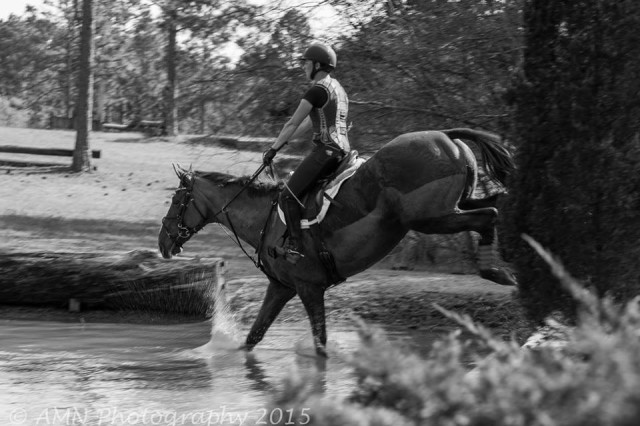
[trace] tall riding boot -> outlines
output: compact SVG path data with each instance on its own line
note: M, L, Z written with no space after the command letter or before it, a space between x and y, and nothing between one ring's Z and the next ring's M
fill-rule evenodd
M289 236L283 251L286 260L293 264L297 263L300 258L304 256L301 249L301 224L300 226L301 216L300 207L295 199L286 199L283 212L286 220Z

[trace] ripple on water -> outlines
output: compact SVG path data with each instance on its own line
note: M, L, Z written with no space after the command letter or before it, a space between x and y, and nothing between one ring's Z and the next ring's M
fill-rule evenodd
M330 342L328 349L330 358L323 364L315 357L308 322L273 325L263 342L251 353L237 350L247 332L230 317L214 316L214 320L197 323L170 325L103 324L75 324L29 321L0 321L0 333L3 337L0 358L0 424L11 424L2 417L21 409L31 421L22 424L53 424L34 420L44 413L60 409L77 411L86 415L110 414L170 413L186 415L204 411L219 413L224 410L257 416L268 406L273 391L281 388L285 377L295 373L310 377L317 391L338 397L346 397L355 387L353 371L346 359L358 346L357 331L353 328L329 325ZM101 424L131 424L119 417L113 417ZM409 338L401 333L394 338ZM145 420L137 424L154 424Z
M338 395L347 395L353 385L350 370L338 354L338 349L330 350L337 356L329 361L324 371L318 371L312 357L313 349L307 324L289 324L273 327L264 342L250 355L237 349L246 330L227 332L211 327L210 323L153 326L112 324L86 324L82 326L49 322L13 322L0 323L0 333L4 336L0 360L0 413L10 413L17 409L25 410L32 420L44 413L63 408L92 414L109 412L132 413L168 410L179 414L192 413L202 410L233 410L256 414L268 405L272 391L282 386L282 379L297 369L302 374L319 376L320 389ZM9 424L1 415L0 424Z

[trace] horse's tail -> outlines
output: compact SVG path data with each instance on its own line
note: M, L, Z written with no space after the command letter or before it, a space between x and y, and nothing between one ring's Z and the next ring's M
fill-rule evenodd
M507 150L501 142L501 138L498 135L488 132L466 128L458 128L454 129L442 130L450 139L466 139L471 140L476 143L481 152L484 165L489 177L498 181L502 184L506 186L506 179L515 169L515 165L512 154Z

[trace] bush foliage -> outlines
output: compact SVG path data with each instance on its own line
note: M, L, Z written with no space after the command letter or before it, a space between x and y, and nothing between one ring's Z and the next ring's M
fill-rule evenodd
M310 416L299 416L296 424L331 425L504 425L577 426L634 425L640 423L640 351L640 311L639 298L623 306L615 304L610 298L599 298L568 275L562 266L537 246L544 259L551 263L554 273L579 306L578 326L564 329L565 339L561 348L549 345L530 349L494 338L489 332L469 319L449 312L449 316L456 319L491 352L487 357L476 356L475 368L470 371L465 360L470 347L458 331L436 343L426 359L391 345L382 332L363 326L361 330L361 347L351 358L359 386L348 401L329 400L313 392L311 381L293 377L274 401L275 406L296 408L298 414L306 413Z

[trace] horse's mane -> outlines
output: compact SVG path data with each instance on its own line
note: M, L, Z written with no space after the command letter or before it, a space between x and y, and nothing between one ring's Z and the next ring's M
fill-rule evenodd
M230 185L236 185L240 187L248 186L246 189L250 195L261 195L280 190L277 182L271 181L268 182L256 180L250 183L251 177L249 176L238 176L217 172L194 171L193 175L206 180L215 185L222 187Z

